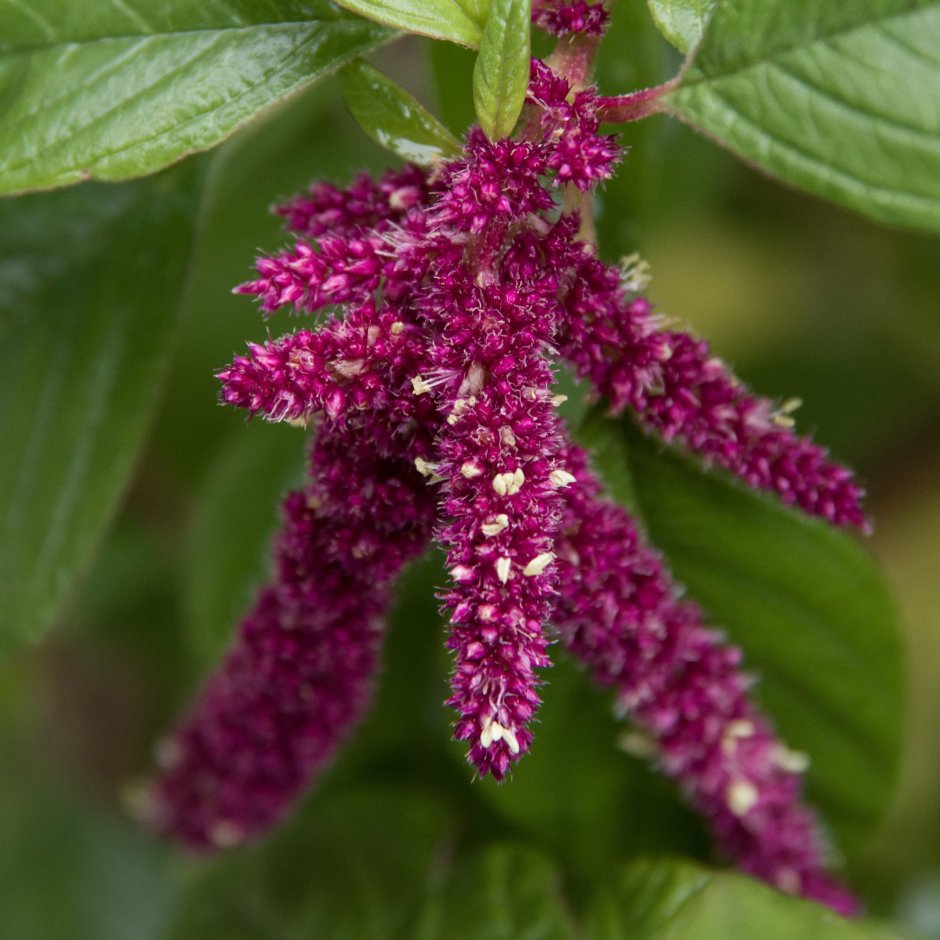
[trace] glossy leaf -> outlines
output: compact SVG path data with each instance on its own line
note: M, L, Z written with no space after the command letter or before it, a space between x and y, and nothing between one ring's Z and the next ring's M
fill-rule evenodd
M344 94L347 104L355 119L371 138L406 161L426 166L461 150L460 142L410 94L370 65L357 61L344 68L341 73Z
M615 423L594 415L587 429L588 440L607 440L603 450L594 449L606 479L630 478L633 500L653 544L663 551L674 573L717 626L726 629L732 641L744 649L746 667L761 679L755 689L788 744L811 756L807 793L836 832L838 846L854 859L884 815L893 793L899 763L904 701L902 656L894 609L880 571L853 539L743 486L722 474L703 471L676 453L665 451L624 422ZM630 499L630 490L615 487L615 496Z
M709 18L718 0L648 0L648 6L656 24L667 40L681 52L687 55L700 41Z
M509 136L515 126L524 102L529 79L531 0L493 0L482 36L473 76L473 96L478 122L489 138L493 140Z
M831 3L826 0L726 0L716 8L707 33L679 87L666 99L673 112L749 161L784 181L882 221L935 230L940 227L940 7L935 0L874 0L864 3Z
M0 193L49 188L88 179L117 180L148 174L193 152L213 147L260 111L390 37L389 31L338 11L325 0L303 0L275 6L255 0L221 0L210 5L179 0L154 5L140 0L92 0L79 4L63 0L0 0Z
M87 564L120 499L143 443L165 369L181 292L194 215L194 167L144 183L121 187L94 187L0 203L0 248L12 247L13 260L5 264L7 288L0 291L5 303L0 312L0 410L4 417L4 459L0 464L0 647L39 636L54 619L61 604Z
M489 0L337 0L338 4L366 18L400 30L473 47L479 44L489 5Z
M659 860L634 863L624 872L615 891L604 893L591 911L586 940L728 940L732 938L759 938L765 940L899 940L901 935L871 922L846 919L817 904L783 894L760 882L736 873L714 871L684 861Z
M558 873L548 859L536 852L520 847L506 846L492 848L455 866L432 896L421 916L418 929L406 935L415 940L435 940L444 936L456 940L518 940L523 937L538 940L572 940L576 937L561 894L561 881Z

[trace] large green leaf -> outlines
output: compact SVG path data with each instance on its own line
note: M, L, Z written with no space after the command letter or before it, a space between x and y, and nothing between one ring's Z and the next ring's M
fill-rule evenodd
M812 757L807 777L809 796L837 833L839 846L854 859L888 808L897 775L904 704L902 655L893 606L879 569L851 538L716 473L706 473L681 456L662 449L624 422L614 423L595 415L587 427L587 439L605 445L595 452L608 479L630 479L633 492L621 485L614 494L635 505L653 543L664 552L672 570L717 627L726 628L732 641L745 649L745 666L761 678L755 690L787 742Z
M212 938L277 938L281 940L391 940L415 935L407 927L423 907L425 893L455 829L451 811L432 795L416 787L370 786L317 795L305 813L264 843L249 846L229 856L210 859L195 872L168 937L177 940Z
M88 562L120 499L145 436L165 368L176 319L194 218L195 167L191 166L151 181L120 187L98 186L0 203L0 255L6 256L4 289L0 289L0 412L3 416L5 458L0 467L0 648L16 640L36 638L53 620L63 600Z
M938 0L870 0L864 3L833 3L825 0L724 0L715 10L706 33L680 85L666 100L673 112L749 161L783 180L882 221L929 229L940 229L940 11Z
M338 4L364 17L394 28L476 48L479 43L486 18L490 0L337 0Z
M549 859L530 849L512 846L496 846L457 865L431 894L420 919L418 929L407 934L408 940L437 940L444 937L459 940L569 940L576 936L562 896L560 877Z
M406 91L367 63L357 61L345 67L341 73L344 94L348 107L358 123L376 142L392 151L404 160L422 165L429 165L460 150L462 145L440 122Z
M634 863L624 872L616 891L604 892L591 911L587 933L588 940L724 940L731 938L774 940L899 940L901 935L870 922L847 920L817 904L782 894L762 883L738 874L714 871L683 861L659 860Z
M680 51L687 54L694 48L701 39L706 25L717 0L647 0L650 11L658 27L666 38Z
M523 106L529 79L531 0L493 0L482 36L473 76L473 93L476 112L479 124L490 139L506 138L512 132Z
M296 0L282 5L253 0L222 0L209 4L178 0L155 4L140 0L29 0L0 0L0 193L49 188L86 179L119 180L150 173L190 153L211 148L260 111L391 36L388 30L338 11L325 0Z

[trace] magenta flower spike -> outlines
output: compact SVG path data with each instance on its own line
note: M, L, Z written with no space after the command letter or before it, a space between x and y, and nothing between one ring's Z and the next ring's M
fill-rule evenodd
M787 410L748 392L700 340L666 326L646 300L641 266L607 266L583 236L585 195L610 176L621 151L612 137L599 134L598 99L593 90L535 60L520 138L491 141L475 127L460 155L428 173L410 166L373 180L359 175L346 190L319 183L280 210L297 238L292 248L257 262L258 278L237 290L257 296L266 315L283 307L319 315L318 324L254 345L220 374L223 402L272 420L308 425L314 434L309 487L287 498L273 577L246 618L232 650L163 749L165 763L151 790L152 823L196 848L228 845L263 833L287 812L356 725L367 702L392 581L433 537L446 549L449 582L440 595L449 621L455 732L477 773L503 779L530 748L550 639L558 636L652 743L656 763L711 825L720 852L757 878L850 914L856 902L826 871L826 843L814 813L801 801L805 757L786 748L750 699L740 652L707 627L697 606L679 597L662 563L623 509L603 500L585 454L568 440L552 385L555 356L567 361L615 411L629 410L642 427L833 525L865 527L860 486L818 446L795 435ZM536 3L535 21L555 34L602 32L607 15L599 4Z
M360 720L369 700L384 617L391 599L390 583L405 563L426 548L434 516L434 500L413 466L378 455L367 438L325 430L318 435L311 456L311 483L304 491L291 493L283 504L284 525L276 543L276 580L263 589L241 628L237 642L179 728L160 748L161 773L150 793L147 810L152 825L195 848L231 847L273 826Z
M565 517L558 543L559 591L553 618L565 645L602 686L615 690L618 713L629 718L647 735L657 768L677 781L693 806L710 821L721 851L744 870L788 892L814 898L847 915L857 911L855 899L823 871L827 848L813 813L799 802L808 757L783 745L747 697L748 682L740 668L742 654L705 625L697 605L679 597L659 558L645 543L625 509L600 499L600 488L581 449L569 447L567 462L577 479L567 491Z

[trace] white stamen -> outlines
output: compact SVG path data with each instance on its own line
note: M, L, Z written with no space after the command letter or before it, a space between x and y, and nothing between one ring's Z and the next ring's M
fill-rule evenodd
M656 744L649 736L638 730L624 732L618 739L618 746L625 752L642 759L648 759L654 757L657 752Z
M502 735L513 754L518 754L520 751L520 746L517 738L514 732L510 728L505 728Z
M430 463L423 458L417 457L414 462L417 470L422 476L428 477L432 477L437 469L436 465Z
M501 496L514 495L518 493L525 481L525 477L522 469L517 469L512 472L504 472L496 475L492 482L493 489Z
M499 430L501 442L508 447L515 447L517 442L516 437L512 429L509 425L504 425Z
M404 331L405 325L402 321L396 321L391 324L390 333L394 336L398 336Z
M553 406L557 407L564 403L568 400L568 396L563 394L557 394L553 396L552 401Z
M751 737L754 733L755 727L752 721L745 719L737 719L728 723L725 732L725 736L736 738L744 738Z
M496 569L497 575L502 584L506 584L510 576L511 564L510 558L506 557L500 557L496 563Z
M634 253L621 259L620 266L620 283L624 290L631 293L638 293L644 290L650 282L652 277L649 263L641 258L638 253Z
M218 848L230 848L239 844L244 839L244 833L235 823L225 820L219 820L211 825L209 829L209 838L213 845Z
M506 514L501 513L496 516L489 522L481 524L481 530L483 534L489 537L497 535L509 526L509 520Z
M774 763L783 770L791 773L798 774L803 773L808 769L810 762L808 755L800 751L792 750L781 744L777 744L774 748L771 754L771 758Z
M455 400L452 410L447 419L447 423L451 426L455 425L467 409L476 403L476 398L472 396L467 399L459 398Z
M413 393L417 396L428 393L432 390L432 386L426 383L420 375L416 375L412 380Z
M374 345L381 334L381 330L379 326L374 324L367 329L367 341L369 345Z
M493 725L491 721L486 720L481 730L480 739L481 745L485 748L489 748L493 740L493 734L492 729Z
M569 472L563 469L556 469L549 474L549 480L552 485L557 488L563 488L568 486L576 481L576 477Z
M554 553L550 552L540 554L530 560L523 570L523 575L528 577L537 576L543 573L546 567L551 564L555 557Z
M464 581L472 579L474 573L472 569L463 565L457 565L449 571L451 576L455 581Z
M730 757L736 752L739 740L743 738L747 738L753 735L755 728L751 721L744 719L739 719L729 722L721 739L721 747L724 754Z
M402 211L410 207L414 202L414 190L410 187L399 187L392 192L389 197L389 207L396 211Z
M747 814L757 802L759 797L758 791L754 784L747 780L741 779L731 782L727 788L725 795L726 804L735 816L741 817Z
M481 475L483 472L477 464L468 461L461 466L460 471L462 476L467 479L472 479Z
M289 426L301 429L306 429L308 425L308 415L303 415L296 418L292 418L286 422Z

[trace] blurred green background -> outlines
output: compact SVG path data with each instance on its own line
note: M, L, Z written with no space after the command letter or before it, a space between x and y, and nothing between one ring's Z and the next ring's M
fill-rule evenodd
M124 811L134 785L151 767L152 748L218 655L264 573L278 496L302 474L303 433L253 422L217 405L214 372L249 340L286 329L283 319L265 326L252 303L229 292L252 274L252 257L284 241L268 206L320 177L344 183L358 169L376 170L390 162L348 119L336 80L327 80L202 159L207 177L201 225L170 373L153 434L107 542L57 627L41 644L6 658L0 671L0 936L35 940L188 937L388 936L412 914L443 841L455 853L501 840L524 842L559 863L575 911L618 861L651 849L708 857L708 839L668 786L622 748L605 700L570 666L559 663L547 687L536 748L504 788L472 781L460 748L449 743L443 631L432 592L443 581L436 556L414 566L401 590L376 706L364 728L290 824L270 842L213 863L189 858L143 834ZM771 182L678 123L659 116L623 133L631 153L597 205L602 252L611 259L638 250L653 266L652 294L660 310L705 336L748 382L770 396L802 398L798 423L855 468L867 486L876 529L871 545L896 589L909 651L910 715L904 768L895 806L854 877L877 911L940 938L940 407L940 242L886 229ZM459 132L470 119L470 54L409 39L383 51L378 60ZM644 16L625 7L603 52L602 89L616 92L653 83L673 73L678 63ZM370 924L344 922L334 908L337 890L372 912ZM361 857L388 878L363 872Z

